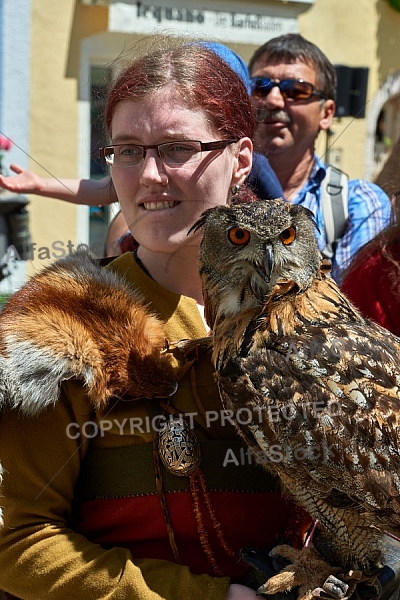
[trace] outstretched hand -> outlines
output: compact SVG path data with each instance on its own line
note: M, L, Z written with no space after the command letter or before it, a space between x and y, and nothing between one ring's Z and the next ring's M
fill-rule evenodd
M34 173L15 164L11 164L10 168L16 175L8 176L0 175L0 187L11 192L20 193L40 193L43 179Z

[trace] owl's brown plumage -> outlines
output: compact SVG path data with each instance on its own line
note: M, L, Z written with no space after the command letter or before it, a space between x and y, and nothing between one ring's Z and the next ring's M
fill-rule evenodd
M237 430L267 469L279 476L283 489L321 525L317 549L325 559L347 571L356 568L371 573L381 562L381 539L383 530L400 535L400 340L377 325L363 318L338 288L322 264L315 237L312 213L305 208L279 200L208 209L194 228L204 227L200 258L206 317L213 332L213 359L223 403L237 418Z

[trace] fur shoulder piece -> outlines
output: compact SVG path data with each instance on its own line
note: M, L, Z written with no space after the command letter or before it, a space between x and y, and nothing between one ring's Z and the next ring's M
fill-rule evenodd
M80 378L86 387L89 399L96 408L104 405L110 397L128 395L132 398L166 396L173 394L177 385L168 353L163 352L166 344L164 326L145 306L141 298L122 277L102 267L86 253L76 253L51 265L32 278L12 296L0 314L0 404L18 407L26 414L35 414L58 399L61 381L73 377Z

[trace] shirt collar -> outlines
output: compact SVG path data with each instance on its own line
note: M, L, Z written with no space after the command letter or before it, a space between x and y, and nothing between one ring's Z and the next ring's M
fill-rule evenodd
M304 198L307 193L314 190L319 187L322 181L326 177L327 168L319 157L315 153L314 158L314 163L307 181L303 187L300 191L298 195L298 200Z

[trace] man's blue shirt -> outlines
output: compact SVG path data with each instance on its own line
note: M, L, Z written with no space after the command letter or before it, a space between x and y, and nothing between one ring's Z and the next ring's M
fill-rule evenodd
M344 234L337 243L332 261L332 276L339 284L345 270L349 265L356 252L383 229L390 224L391 216L391 206L390 199L383 190L376 185L361 179L356 179L348 181L348 219ZM287 198L295 204L300 204L310 209L314 214L320 232L316 232L320 251L324 249L327 243L321 206L321 184L326 174L326 165L315 155L315 161L308 181L294 199Z

